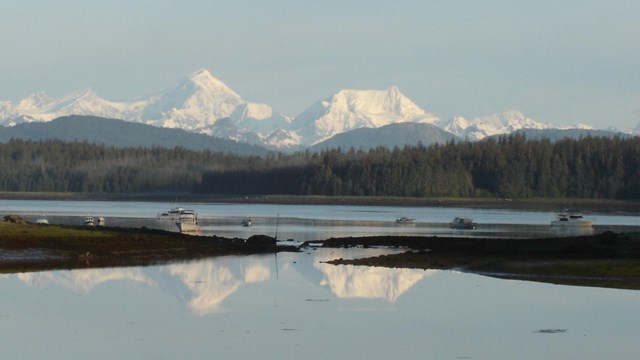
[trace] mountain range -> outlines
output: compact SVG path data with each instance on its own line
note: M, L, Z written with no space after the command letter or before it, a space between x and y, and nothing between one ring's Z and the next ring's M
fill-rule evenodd
M267 154L269 150L258 146L186 131L181 129L160 128L155 126L114 119L91 116L69 115L46 122L21 123L10 127L0 128L0 143L5 143L11 139L46 140L78 141L117 147L162 147L167 148L182 147L190 150L199 151L208 150L214 152L225 152L243 155L253 155L262 156Z
M2 132L23 123L47 122L57 118L72 115L88 115L149 125L159 128L180 129L191 133L204 134L241 143L246 143L274 150L299 150L311 147L315 149L338 146L350 146L368 148L380 145L399 146L420 142L426 145L458 138L476 141L492 135L512 133L517 130L528 129L544 130L555 129L552 125L534 120L515 110L469 119L458 117L446 120L422 109L394 87L383 90L342 90L309 106L297 116L290 117L277 112L270 105L250 102L244 99L205 69L194 73L175 87L163 92L141 99L119 102L102 99L89 88L57 99L38 93L17 102L0 101L0 125L7 127ZM583 129L591 127L579 125Z

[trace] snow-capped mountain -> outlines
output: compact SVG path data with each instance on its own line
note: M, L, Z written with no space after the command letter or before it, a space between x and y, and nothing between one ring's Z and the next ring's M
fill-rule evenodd
M376 128L386 125L405 122L428 123L432 124L440 120L437 116L426 112L401 93L397 87L392 87L386 90L343 90L328 98L320 101L310 106L302 113L293 119L292 128L301 138L303 144L312 145L344 132L360 128Z
M170 128L180 128L188 131L216 135L216 129L221 129L226 138L253 139L253 144L269 137L270 133L288 125L290 119L277 113L268 105L249 102L245 100L206 70L199 70L176 87L144 99L128 102L118 102L105 100L99 97L89 88L58 99L53 99L42 93L35 94L14 104L10 102L0 102L0 125L12 126L22 122L47 121L66 115L91 115L119 119ZM216 128L215 123L221 119L229 119L230 123ZM235 130L230 132L229 124Z
M113 102L99 98L91 89L85 89L55 100L42 92L34 94L20 101L14 105L9 102L5 102L0 105L2 118L0 120L0 125L12 126L22 122L43 121L49 121L62 116L71 115L91 115L115 118L125 118L128 120L138 120L136 113L145 106L146 101L136 101L128 103Z
M521 129L548 129L553 127L549 124L536 121L525 116L521 111L513 110L467 120L463 117L455 117L439 125L444 129L444 130L466 139L473 141L480 140L488 136L503 134L508 134Z
M320 143L336 135L362 128L380 128L391 124L412 123L433 124L459 137L471 140L479 140L485 137L500 134L508 134L519 129L550 129L551 125L530 119L521 112L515 110L471 119L456 117L446 121L420 108L395 87L384 90L342 90L323 100L316 102L294 118L281 115L268 105L247 101L208 71L203 69L194 73L175 87L155 95L137 100L119 102L102 99L88 88L57 99L50 97L43 93L37 93L15 103L0 100L0 126L13 126L22 122L49 121L66 115L90 115L123 120L168 128L178 128L192 132L201 133L281 150L295 150ZM569 128L591 129L588 125L579 124ZM640 134L640 123L634 131Z

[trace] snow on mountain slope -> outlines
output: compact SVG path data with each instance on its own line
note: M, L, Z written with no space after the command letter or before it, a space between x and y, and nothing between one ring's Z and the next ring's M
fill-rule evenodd
M180 128L188 131L212 134L212 128L219 119L229 119L238 133L247 134L252 138L265 138L273 131L289 124L290 119L277 113L269 105L247 102L225 84L211 75L208 70L200 70L175 87L159 94L141 100L129 102L117 102L101 99L91 89L83 90L58 99L53 99L42 93L34 94L14 104L10 102L0 102L0 125L11 126L21 122L40 121L48 121L66 115L91 115L137 122L168 128Z
M176 87L151 98L150 103L143 111L142 118L151 124L171 128L180 128L191 131L197 130L213 124L219 119L230 117L234 110L244 102L241 97L219 80L215 78L206 70L200 70Z
M327 98L313 104L293 119L280 114L265 104L248 102L204 68L194 73L175 87L161 93L135 101L119 102L102 99L89 89L82 90L60 98L52 98L43 93L37 93L15 103L0 100L0 126L12 126L23 122L48 121L65 115L91 115L143 123L160 127L175 128L266 146L272 149L295 150L324 141L338 134L361 128L379 128L386 125L410 122L436 124L446 131L466 139L477 140L496 134L507 134L523 128L548 129L552 126L528 118L519 111L511 111L470 119L456 117L444 122L437 116L423 110L394 87L384 90L342 90ZM571 128L591 128L580 124ZM640 133L639 123L636 132Z
M312 105L294 119L292 123L292 128L298 131L305 144L309 145L317 143L343 132L363 127L376 128L389 124L406 122L433 123L440 119L435 115L425 112L400 92L397 87L392 87L386 90L342 90L330 97Z
M474 141L483 139L488 136L511 133L516 130L529 128L534 129L548 129L553 127L550 124L538 122L525 116L521 111L514 110L504 112L476 118L469 120L462 117L455 117L445 122L440 124L441 128L460 137Z

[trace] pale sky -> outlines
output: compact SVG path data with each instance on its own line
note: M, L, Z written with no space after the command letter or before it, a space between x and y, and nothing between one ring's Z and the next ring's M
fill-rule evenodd
M267 103L279 112L293 117L313 103L344 89L385 89L393 85L422 108L443 118L462 116L469 118L515 109L536 120L561 125L584 123L600 128L612 126L625 130L640 123L640 0L526 0L354 1L344 0L306 1L292 0L220 1L210 0L6 0L0 6L0 100L16 101L40 91L59 97L87 87L108 100L132 100L174 87L195 71L205 68L248 101Z

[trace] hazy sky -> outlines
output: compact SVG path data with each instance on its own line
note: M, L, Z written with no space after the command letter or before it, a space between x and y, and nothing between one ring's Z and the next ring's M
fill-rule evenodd
M640 123L640 0L591 1L587 0L461 0L325 1L97 0L6 0L0 7L0 100L18 100L41 90L54 97L91 87L101 97L112 100L128 100L153 94L175 86L196 70L205 68L248 101L267 103L283 114L294 116L313 103L343 89L385 89L394 85L421 107L444 118L455 116L475 117L518 108L531 118L557 125L585 123L598 127L615 126L625 130Z

